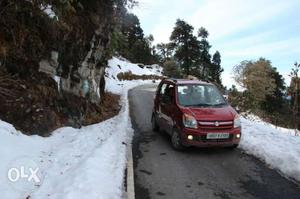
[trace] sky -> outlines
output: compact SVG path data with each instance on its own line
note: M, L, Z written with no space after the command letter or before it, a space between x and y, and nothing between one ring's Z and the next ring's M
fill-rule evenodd
M131 11L139 17L141 25L146 35L153 34L156 43L165 42L169 42L169 38L178 18L185 20L195 28L195 33L201 27L205 27L209 33L209 41L212 46L210 51L212 55L217 50L221 53L222 59L222 66L224 70L222 77L223 84L229 88L234 83L232 70L234 66L245 60L256 60L261 57L267 58L273 64L284 77L288 85L290 81L289 74L293 65L296 61L300 62L300 0L138 0L139 4Z

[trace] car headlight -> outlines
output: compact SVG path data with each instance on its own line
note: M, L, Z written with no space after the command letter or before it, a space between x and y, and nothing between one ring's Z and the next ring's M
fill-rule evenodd
M184 126L188 128L192 128L196 129L197 127L197 120L192 116L187 114L183 114L183 122Z
M234 128L238 128L242 126L241 125L240 115L237 114L234 119Z

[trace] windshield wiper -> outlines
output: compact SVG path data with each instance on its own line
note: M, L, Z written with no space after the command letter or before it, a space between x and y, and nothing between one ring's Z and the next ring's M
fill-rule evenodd
M204 107L219 106L223 106L228 104L226 103L212 104L203 103L199 103L199 104L185 105L183 106L188 107Z
M203 107L208 107L213 105L209 104L201 103L199 104L185 105L187 107L200 107L198 106Z
M226 103L221 103L212 105L213 106L223 106L228 104Z

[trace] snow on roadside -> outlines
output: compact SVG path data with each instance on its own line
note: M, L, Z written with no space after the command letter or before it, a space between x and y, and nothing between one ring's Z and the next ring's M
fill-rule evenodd
M136 85L144 84L153 82L150 80L140 80L130 81L124 80L126 81L120 81L117 79L117 75L122 72L127 72L131 70L132 74L139 75L155 75L162 76L162 68L158 65L144 66L144 68L143 69L136 64L130 63L130 62L126 60L121 58L113 57L108 63L108 68L106 69L107 77L105 78L107 91L109 91L117 94L121 94L124 89L126 90L126 87L133 87Z
M262 124L264 125L272 128L278 130L278 132L285 133L293 136L297 135L295 136L300 136L300 131L296 129L289 129L281 127L276 126L270 123L264 121L259 117L253 114L246 113L242 114L244 113L241 114L247 119L251 121L255 121L257 123Z
M52 199L80 199L89 198L117 199L122 198L124 193L123 188L123 178L126 161L127 146L130 144L133 131L131 127L131 122L129 116L129 108L127 94L129 89L139 85L153 82L151 81L124 81L120 82L110 76L116 76L120 71L119 65L125 69L132 69L133 74L143 74L137 65L122 61L114 57L109 63L110 67L107 70L108 76L106 80L107 91L120 94L122 108L119 114L113 118L97 124L77 129L69 127L60 128L53 132L52 136L47 138L36 136L27 136L16 130L12 125L0 120L0 188L1 198L9 199L26 198L30 196L31 199L47 198ZM12 183L8 177L8 171L13 167L16 160L23 160L24 158L35 163L41 172L42 182L28 185L28 182ZM149 69L145 69L145 74L153 73Z
M252 121L248 119L242 118L242 137L240 145L241 150L242 148L247 153L256 156L270 166L270 167L280 171L284 175L290 178L295 179L300 182L300 137L285 132L290 132L295 130L279 129L281 128L276 129L273 125L263 122L259 120Z

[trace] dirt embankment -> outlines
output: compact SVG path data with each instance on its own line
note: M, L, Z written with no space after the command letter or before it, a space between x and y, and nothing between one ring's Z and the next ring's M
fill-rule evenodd
M84 98L68 93L63 93L59 90L56 82L50 77L42 73L33 74L30 79L22 78L18 76L12 76L3 71L0 71L0 119L13 124L18 129L27 134L37 134L43 136L48 136L50 132L60 127L65 126L80 127L84 125L94 124L107 119L117 114L120 109L119 100L119 96L109 93L105 93L100 103L96 104L90 102Z

